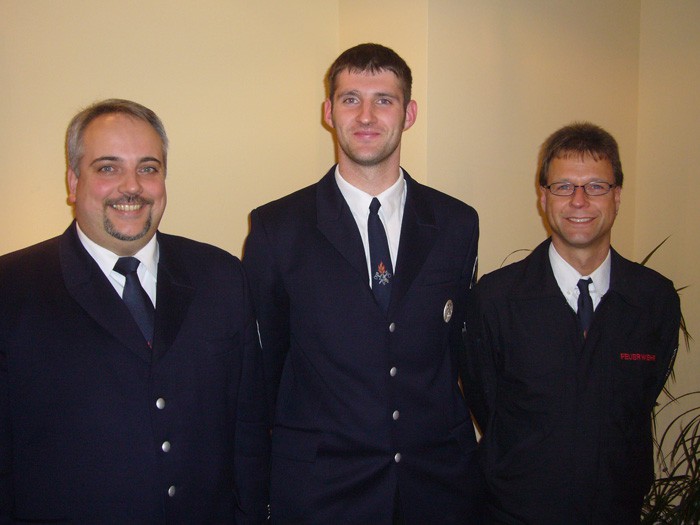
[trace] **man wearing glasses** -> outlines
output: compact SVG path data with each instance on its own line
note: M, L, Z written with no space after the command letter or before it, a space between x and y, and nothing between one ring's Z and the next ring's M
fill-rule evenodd
M611 230L619 208L623 177L617 142L607 131L589 123L574 123L553 133L542 146L539 162L540 205L552 235L523 260L482 277L470 300L465 364L469 370L465 386L476 392L475 415L484 434L479 451L488 483L491 518L494 523L580 524L639 523L642 501L653 480L651 412L669 374L677 350L680 315L679 299L670 280L649 269L625 259L610 247Z

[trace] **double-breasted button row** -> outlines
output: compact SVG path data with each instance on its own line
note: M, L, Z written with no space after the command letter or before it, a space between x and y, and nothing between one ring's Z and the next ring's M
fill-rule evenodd
M390 367L389 373L390 377L396 377L398 370L396 366ZM391 322L388 327L389 333L394 333L396 330L396 322ZM400 414L399 410L394 410L392 413L392 419L395 421L399 420ZM394 456L394 462L398 464L401 460L401 453L396 452Z
M163 410L165 407L165 403L166 405L164 398L160 397L156 400L155 406L160 410ZM170 451L171 449L171 443L167 440L165 440L161 445L161 447L162 451L166 453Z
M162 410L166 407L166 402L163 397L159 397L155 402L155 405L158 410ZM161 443L161 450L165 453L167 453L171 450L172 446L169 440L166 440ZM172 485L167 489L167 493L170 498L174 497L177 491L176 486Z

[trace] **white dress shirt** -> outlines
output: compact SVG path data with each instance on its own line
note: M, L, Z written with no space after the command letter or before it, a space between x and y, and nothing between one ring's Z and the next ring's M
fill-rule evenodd
M561 256L556 250L553 243L550 243L549 252L549 258L555 278L560 288L568 303L576 313L578 309L578 299L580 292L577 284L580 279L586 279L590 277L593 281L589 285L589 291L592 299L594 311L609 288L611 262L610 251L601 265L592 273L588 276L583 276L568 263Z
M392 265L394 273L398 272L396 266L400 237L402 220L406 198L406 182L401 168L399 177L393 185L380 194L376 196L381 204L378 214L384 227L387 237ZM370 289L372 285L372 271L369 251L368 228L369 207L372 200L375 196L370 195L350 184L343 178L336 165L335 179L340 191L348 205L358 227L364 247L367 264Z
M88 238L76 223L78 237L87 251L91 255L117 292L122 298L126 277L114 270L114 266L119 258L119 256ZM158 245L155 236L140 250L134 255L141 263L136 271L142 285L155 307L156 301L157 271L159 256Z

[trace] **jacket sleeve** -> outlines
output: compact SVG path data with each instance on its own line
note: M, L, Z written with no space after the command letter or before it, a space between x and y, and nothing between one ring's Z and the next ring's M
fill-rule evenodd
M480 288L478 283L470 294L467 304L467 317L464 334L464 344L465 348L462 363L462 374L465 391L470 407L482 434L487 430L489 415L493 406L493 399L496 386L496 369L494 357L494 350L489 333L489 328L480 299Z
M653 401L657 398L663 389L666 382L672 371L676 356L679 344L679 332L681 316L680 303L679 297L672 285L670 284L669 289L663 296L663 300L659 303L660 308L656 318L661 321L658 328L659 338L659 348L656 349L656 355L659 360L658 369L658 379L655 386Z
M249 294L247 292L244 299L246 307L244 311L245 334L243 342L243 352L242 367L237 398L238 402L235 441L235 483L238 491L239 505L237 523L253 524L266 522L269 516L269 507L270 437L264 388L261 357Z
M258 210L251 212L251 227L244 249L243 264L250 281L251 293L257 325L257 330L262 353L263 374L268 406L270 426L274 423L274 418L277 395L283 366L289 349L289 300L273 253L275 245L270 238Z
M10 402L8 339L8 310L12 294L7 293L6 282L8 272L4 264L0 260L0 289L2 293L0 300L0 525L12 523L12 517L14 513L13 455L12 425L11 421Z
M478 401L474 396L476 386L467 367L466 334L470 329L471 322L468 318L468 302L476 283L478 254L477 255L479 232L478 219L476 219L469 234L469 242L467 254L462 272L462 282L466 284L464 291L463 298L459 301L461 316L454 335L453 351L457 357L460 381L467 404L474 417L476 417L474 403Z
M8 524L12 522L13 502L12 463L12 440L10 416L9 395L9 384L7 358L5 344L0 335L0 524Z

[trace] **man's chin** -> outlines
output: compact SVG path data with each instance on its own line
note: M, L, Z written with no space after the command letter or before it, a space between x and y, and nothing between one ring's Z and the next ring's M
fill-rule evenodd
M355 155L351 156L348 156L352 162L353 161L356 164L363 167L373 167L379 165L386 160L387 156L385 155L367 155L363 156L359 155Z
M151 222L150 220L139 230L135 230L132 228L119 228L109 221L105 221L104 227L106 232L115 239L122 241L129 242L141 240L147 235L148 235L151 229Z
M130 235L120 232L108 232L112 237L118 240L126 242L132 242L140 240L144 238L148 232L142 232L138 234L134 235Z

